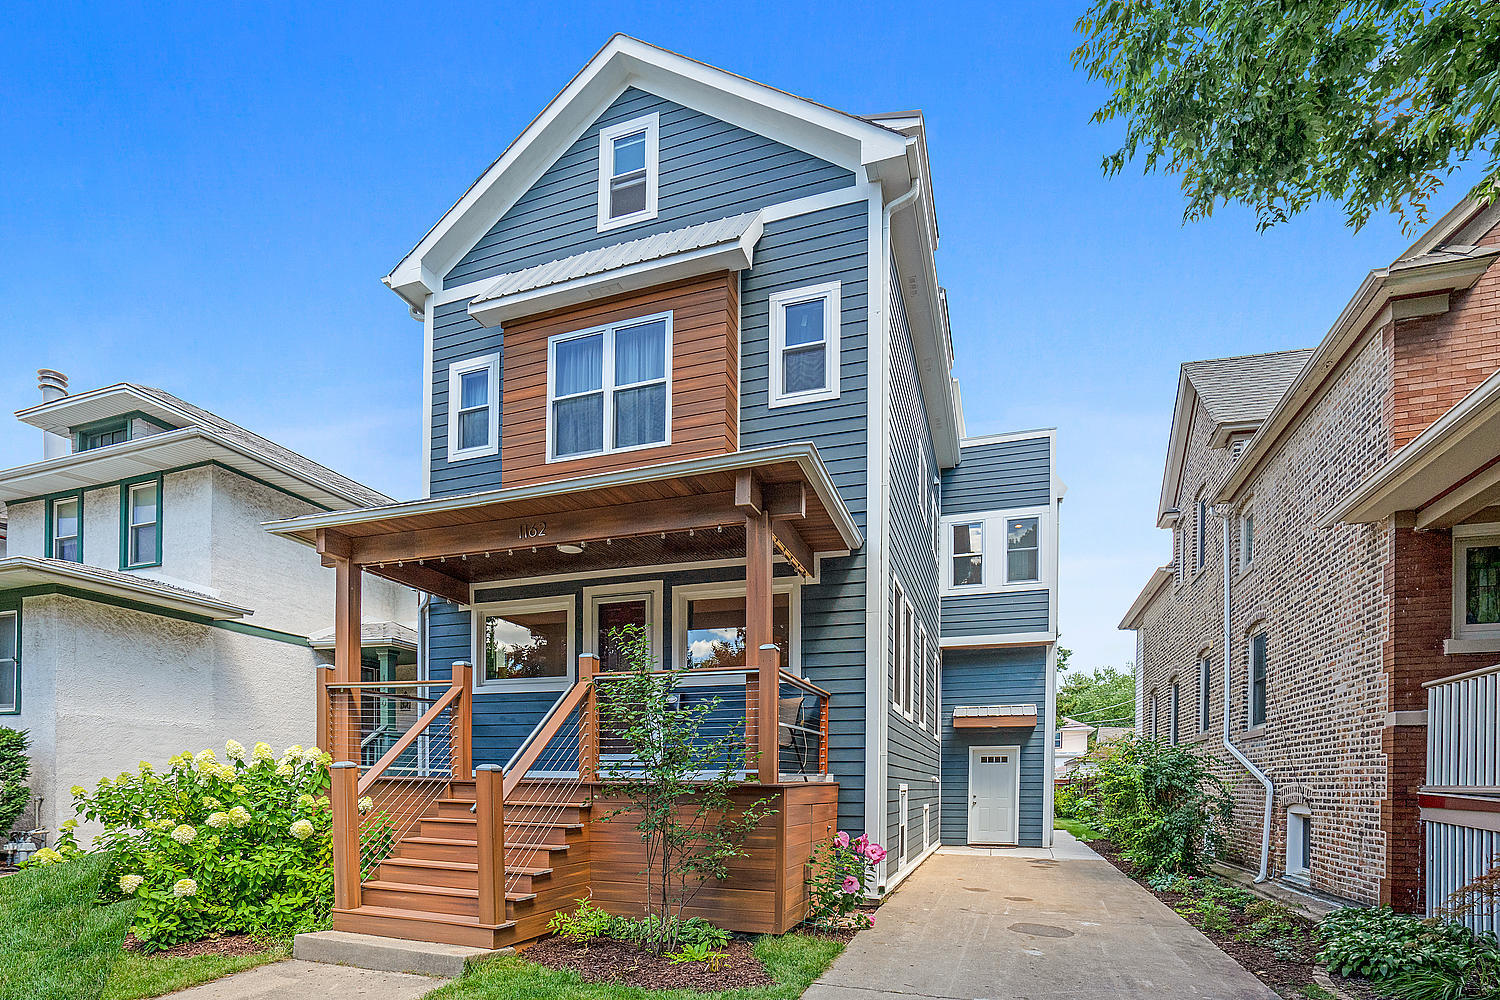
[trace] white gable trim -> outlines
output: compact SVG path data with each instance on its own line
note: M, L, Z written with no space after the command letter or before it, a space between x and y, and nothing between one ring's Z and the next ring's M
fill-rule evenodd
M897 132L622 35L616 35L584 67L383 281L413 306L421 306L427 293L440 289L442 278L544 172L628 87L635 86L855 171L888 160L905 172L906 137Z

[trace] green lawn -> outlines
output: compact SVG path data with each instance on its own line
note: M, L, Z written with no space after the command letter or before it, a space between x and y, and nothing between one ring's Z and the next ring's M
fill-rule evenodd
M102 857L84 857L66 864L30 868L0 879L0 1000L136 1000L153 997L286 956L285 945L272 945L262 954L233 958L208 955L190 958L152 958L122 951L122 942L132 920L133 906L129 901L102 907L94 905L105 863Z
M586 983L572 972L553 970L513 956L499 956L474 967L465 976L427 995L423 1000L703 1000L709 996L725 1000L796 1000L845 947L839 942L796 934L780 936L761 936L753 948L777 984L770 986L707 994L689 990L653 991L618 985Z
M1054 822L1055 829L1062 830L1070 833L1081 841L1086 841L1096 839L1102 836L1100 832L1077 820L1056 818Z

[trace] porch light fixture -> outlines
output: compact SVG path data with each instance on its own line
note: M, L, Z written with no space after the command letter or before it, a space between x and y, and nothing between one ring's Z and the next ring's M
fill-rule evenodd
M583 545L571 543L561 543L556 546L557 550L561 553L572 555L580 554L585 550Z

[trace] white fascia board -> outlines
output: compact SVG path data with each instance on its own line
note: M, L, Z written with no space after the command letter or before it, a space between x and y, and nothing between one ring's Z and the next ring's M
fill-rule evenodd
M176 422L191 423L196 419L186 412L142 393L126 382L111 385L61 397L15 411L16 418L43 430L66 436L72 427L118 416L133 411L138 411L166 423Z
M71 564L58 560L27 556L15 556L0 560L0 592L26 587L56 585L132 601L174 611L187 612L220 621L238 619L251 615L253 611L204 595L193 594L159 584L148 577L105 571L93 571L88 564Z
M427 292L440 290L442 277L627 87L634 86L805 151L856 172L863 166L905 156L905 136L888 129L622 35L616 35L596 54L383 280L410 304L419 307Z
M947 347L946 321L927 220L912 218L927 213L927 204L919 198L915 209L897 212L891 222L891 248L904 284L899 290L905 305L919 379L938 466L951 469L959 460L959 422L955 417L952 374Z
M1197 399L1196 391L1185 373L1185 366L1180 369L1178 389L1175 402L1158 508L1157 527L1170 528L1174 521L1168 512L1176 507L1176 497L1184 464L1189 430Z
M941 637L940 646L944 649L983 649L1025 647L1044 645L1057 641L1057 634L1053 631L1037 631L1031 632L1003 633Z
M753 248L762 233L762 224L757 221L737 240L594 274L490 300L476 299L468 308L469 314L484 326L493 327L509 320L715 272L748 270L753 264Z
M1152 574L1140 593L1131 605L1117 627L1121 630L1135 630L1139 628L1141 617L1164 587L1174 576L1170 567L1158 567Z

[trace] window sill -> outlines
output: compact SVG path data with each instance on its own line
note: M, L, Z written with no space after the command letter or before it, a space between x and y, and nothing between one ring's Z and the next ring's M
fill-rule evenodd
M1443 651L1445 655L1449 655L1473 653L1495 653L1500 652L1500 637L1492 638L1450 638L1444 640Z
M483 457L493 457L499 454L498 448L485 448L462 451L456 451L449 454L446 460L450 464Z
M1264 738L1267 733L1267 728L1265 722L1244 730L1241 735L1243 739L1251 740Z
M769 409L774 409L821 402L838 400L840 393L838 388L820 390L804 393L784 395L769 398L767 405Z
M1194 745L1204 743L1209 741L1213 734L1211 731L1204 731L1195 734L1181 741L1182 745Z

